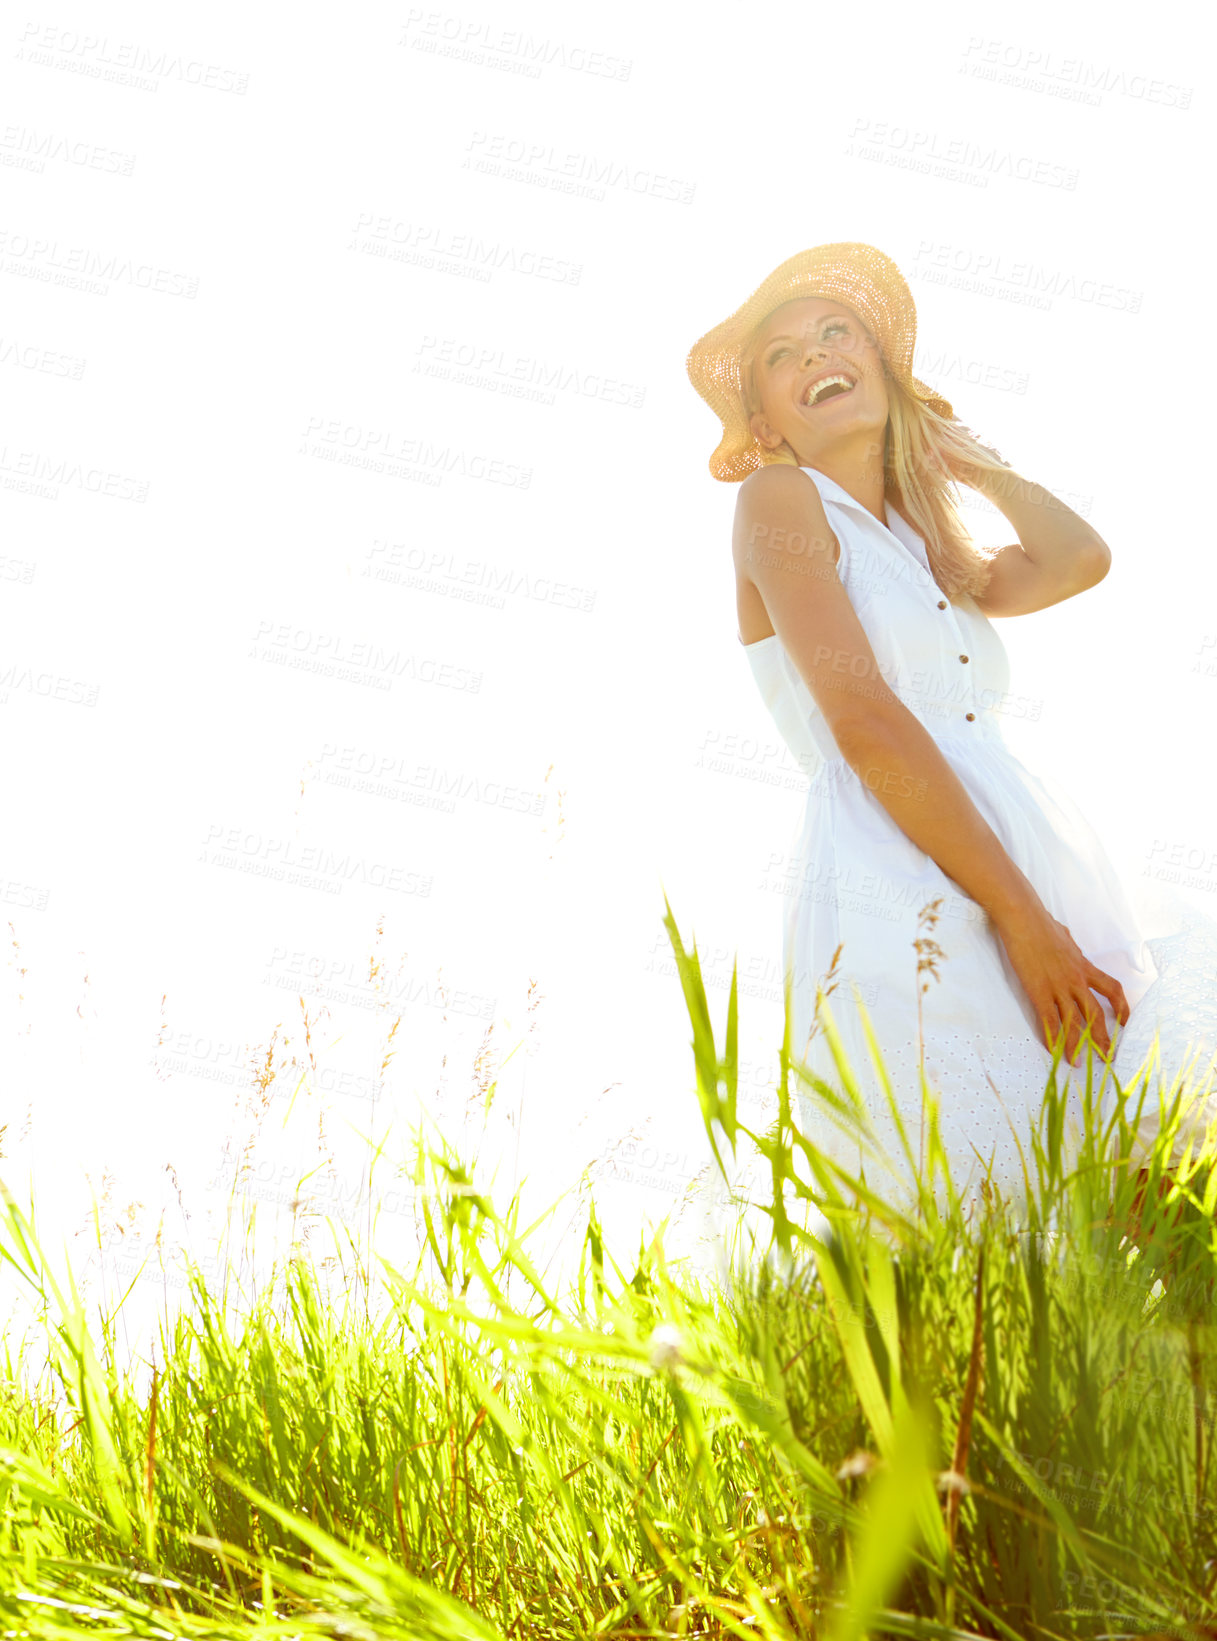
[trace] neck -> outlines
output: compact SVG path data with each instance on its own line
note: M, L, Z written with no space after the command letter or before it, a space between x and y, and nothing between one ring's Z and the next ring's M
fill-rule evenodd
M885 476L880 451L878 457L872 437L862 445L833 447L807 463L832 479L882 523L886 523L885 498Z

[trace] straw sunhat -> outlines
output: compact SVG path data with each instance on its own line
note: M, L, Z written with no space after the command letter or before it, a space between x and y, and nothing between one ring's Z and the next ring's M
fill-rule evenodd
M774 269L737 311L695 343L687 358L687 370L694 387L723 423L723 437L709 460L710 472L718 479L737 482L772 458L751 434L739 356L756 328L776 307L789 300L814 296L838 299L861 318L878 344L889 373L938 414L950 420L955 415L949 402L910 374L916 333L916 310L910 290L894 262L872 245L846 242L823 245L797 253Z

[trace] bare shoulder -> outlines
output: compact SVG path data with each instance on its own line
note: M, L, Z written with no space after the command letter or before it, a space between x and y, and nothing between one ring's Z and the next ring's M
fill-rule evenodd
M815 480L798 467L775 464L749 475L742 483L737 504L734 537L741 632L761 633L765 617L816 703L838 745L843 748L881 718L885 726L900 718L903 709L879 668L867 634L840 578L840 546L830 527Z
M834 563L839 556L839 546L827 520L820 494L813 480L803 469L789 464L777 463L756 469L741 482L736 502L732 546L737 569L743 570L762 553L808 557L823 553Z

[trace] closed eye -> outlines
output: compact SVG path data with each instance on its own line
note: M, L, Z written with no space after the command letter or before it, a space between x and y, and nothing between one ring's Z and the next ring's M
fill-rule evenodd
M849 327L845 321L836 320L829 322L825 325L821 334L825 337L835 330L844 332L848 335ZM779 347L770 352L765 361L770 366L790 350L785 347Z

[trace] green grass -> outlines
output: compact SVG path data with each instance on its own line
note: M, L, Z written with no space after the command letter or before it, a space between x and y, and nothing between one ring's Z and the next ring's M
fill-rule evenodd
M845 1638L1217 1635L1213 1299L1217 1178L1208 1149L1189 1146L1163 1185L1186 1101L1176 1089L1139 1181L1129 1147L1149 1079L1122 1091L1106 1119L1093 1089L1078 1146L1065 1144L1065 1100L1053 1077L1029 1148L1025 1207L991 1196L970 1213L935 1146L915 1201L901 1205L831 1167L792 1123L792 1092L801 1088L863 1135L844 1061L835 1089L813 1083L782 1046L776 1122L757 1133L738 1120L736 987L718 1046L695 951L686 952L669 909L666 919L688 1007L700 1112L717 1156L754 1146L766 1160L771 1246L736 1245L730 1281L709 1287L665 1260L662 1232L623 1264L609 1251L591 1202L575 1279L557 1294L533 1264L517 1198L496 1206L448 1143L416 1136L413 1165L425 1232L414 1270L380 1266L381 1303L371 1304L370 1248L332 1227L344 1284L311 1255L294 1258L252 1297L193 1275L187 1305L164 1319L154 1367L120 1367L116 1311L92 1317L69 1272L54 1272L30 1220L7 1191L0 1254L36 1303L42 1350L7 1343L0 1431L0 1626L6 1635L467 1637L738 1636ZM1139 1185L1148 1184L1135 1241L1127 1234Z

